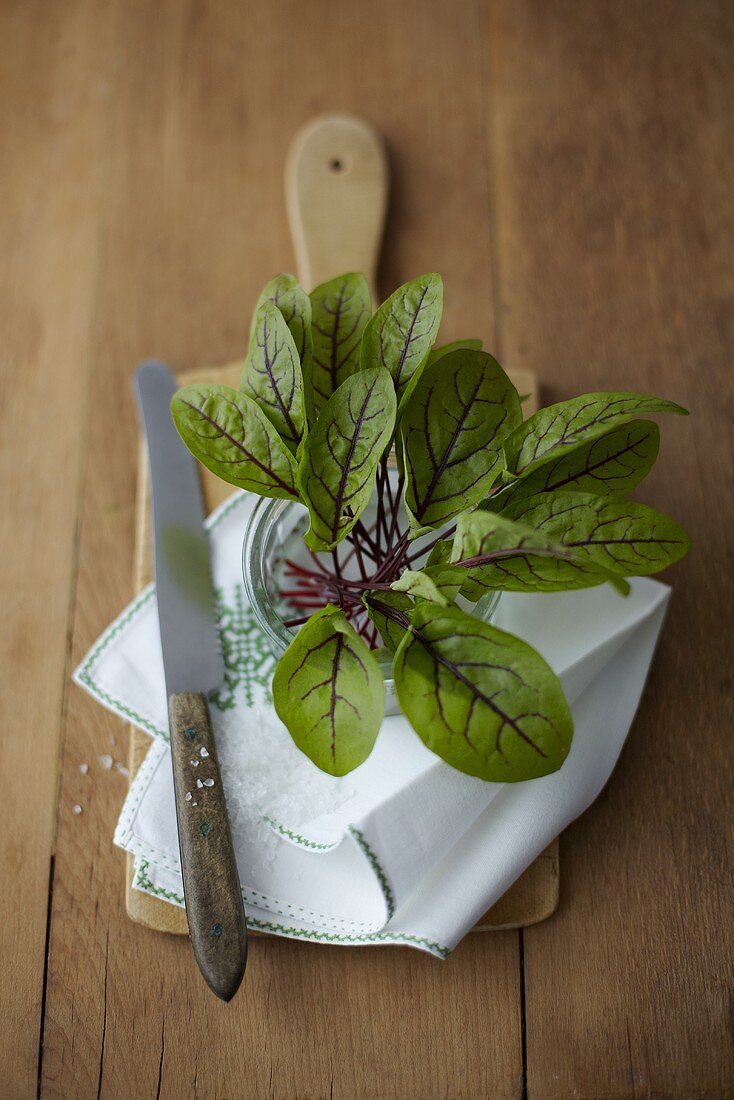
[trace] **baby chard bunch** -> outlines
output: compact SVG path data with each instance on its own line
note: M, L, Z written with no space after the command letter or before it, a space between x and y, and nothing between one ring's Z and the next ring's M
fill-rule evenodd
M256 307L239 390L219 385L187 385L172 399L172 417L191 453L223 480L259 495L297 501L308 509L307 544L314 569L293 566L293 606L312 612L290 622L301 627L276 667L273 682L274 705L297 745L324 771L342 776L361 764L372 750L385 711L384 682L375 651L392 654L395 687L402 710L423 742L454 768L486 780L518 782L558 770L570 749L573 721L558 678L533 647L464 610L489 591L550 592L610 583L625 594L628 577L655 573L686 554L689 539L672 519L628 498L656 461L660 433L650 415L686 412L671 401L630 393L593 393L543 409L522 422L520 396L501 366L474 339L434 348L442 310L443 283L437 274L424 275L400 287L373 315L366 279L349 273L306 293L291 275L279 275L264 288ZM374 497L377 517L369 525L362 515Z

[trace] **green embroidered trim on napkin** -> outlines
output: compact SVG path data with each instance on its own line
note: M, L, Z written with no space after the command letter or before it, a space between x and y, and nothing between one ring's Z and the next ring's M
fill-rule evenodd
M266 700L272 703L271 680L275 661L266 639L259 627L251 609L245 602L241 585L234 589L232 601L228 602L222 589L215 590L216 615L225 670L225 682L222 688L209 693L209 701L221 711L235 708L237 688L241 688L246 703L251 706L256 702L254 686L259 687Z
M317 942L340 944L411 944L422 947L441 958L447 958L451 950L435 941L405 933L382 933L350 934L336 933L293 927L247 915L248 926L266 932ZM155 885L150 879L148 873L149 863L141 858L133 886L146 892L184 906L183 898L177 894Z
M386 903L389 919L393 917L396 907L393 893L386 875L380 863L376 854L370 846L361 831L352 825L349 830L366 857L379 881Z

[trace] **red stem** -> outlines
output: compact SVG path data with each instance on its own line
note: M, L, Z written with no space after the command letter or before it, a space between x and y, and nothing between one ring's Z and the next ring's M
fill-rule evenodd
M439 535L431 541L428 545L421 548L410 555L406 556L406 563L410 563L423 555L427 556L430 552L440 541L449 539L456 533L456 527L454 526L447 531Z
M296 610L318 609L329 603L337 603L369 646L375 649L379 637L378 630L371 621L362 601L363 593L370 590L387 590L405 562L409 562L426 553L425 549L408 556L409 531L400 532L399 508L405 478L400 475L394 492L386 459L382 458L376 480L376 505L374 522L368 529L360 518L346 539L351 544L343 558L337 548L331 552L331 571L320 555L309 549L312 568L289 559L285 561L284 575L293 582L280 593ZM344 576L344 567L354 556L360 578L352 580ZM310 616L298 616L285 621L287 626L301 626ZM370 576L367 557L375 566Z

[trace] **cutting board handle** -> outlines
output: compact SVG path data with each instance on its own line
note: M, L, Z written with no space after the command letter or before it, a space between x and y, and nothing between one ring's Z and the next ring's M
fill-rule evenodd
M349 115L318 116L302 127L292 141L286 162L285 183L287 211L294 245L299 280L307 290L337 275L352 271L362 271L368 279L374 305L379 301L376 292L376 270L387 205L388 174L387 159L383 143L377 132L365 120Z

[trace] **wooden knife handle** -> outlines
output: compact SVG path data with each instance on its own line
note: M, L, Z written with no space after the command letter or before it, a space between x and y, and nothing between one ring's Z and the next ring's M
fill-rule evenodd
M388 185L387 159L381 138L369 123L347 114L314 118L296 133L289 150L285 178L286 203L295 252L299 279L307 290L335 276L354 271L362 271L369 281L374 306L379 302L376 292L376 267L384 225Z
M241 983L247 960L247 932L244 908L208 705L204 694L191 692L172 695L169 700L169 721L178 830L184 892L190 939L201 972L213 992L224 1001L230 1001Z

